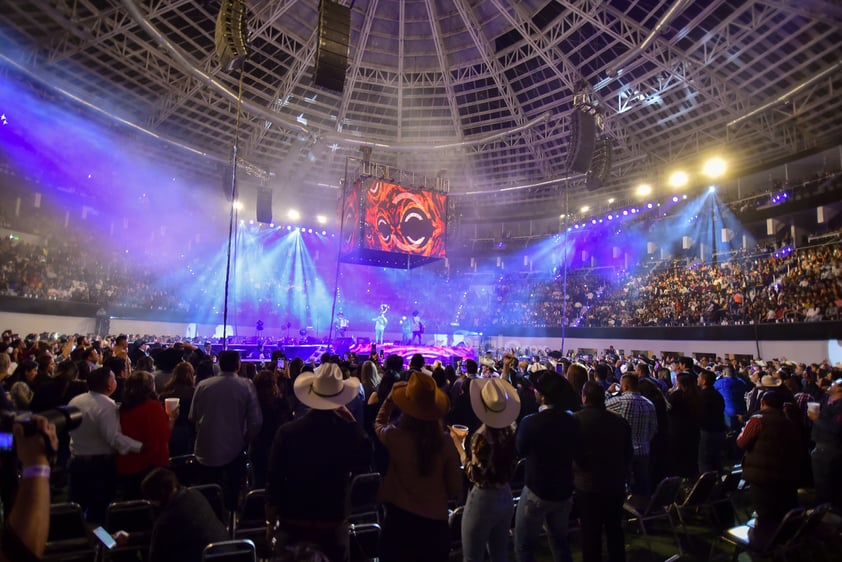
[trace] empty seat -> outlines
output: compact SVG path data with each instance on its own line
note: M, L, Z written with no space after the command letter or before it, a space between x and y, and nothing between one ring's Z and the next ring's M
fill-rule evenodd
M378 494L382 478L378 472L355 475L351 481L348 491L348 504L350 508L348 520L352 523L381 523L381 507L378 498Z
M75 503L59 503L50 506L50 512L49 533L45 550L42 560L51 561L91 560L94 556L95 548L85 523L81 507Z
M236 539L234 540L212 543L206 546L202 554L202 562L257 562L255 545L252 541L243 539Z

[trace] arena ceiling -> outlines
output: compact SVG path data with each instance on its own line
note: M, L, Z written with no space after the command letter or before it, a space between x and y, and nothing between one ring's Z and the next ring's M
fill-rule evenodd
M438 176L448 180L454 208L534 214L556 213L564 190L574 201L630 197L636 181L661 182L671 165L693 165L712 152L726 155L732 168L748 168L839 143L842 132L842 8L833 0L707 0L573 0L569 2L538 0L352 0L351 39L343 93L314 86L319 4L316 0L251 0L248 5L247 25L251 51L242 74L242 114L236 127L240 73L223 71L214 54L214 28L221 0L30 0L5 3L0 15L0 76L19 76L57 99L76 105L142 143L149 155L206 178L218 178L238 134L241 176L279 191L334 199L341 179L366 145L372 148L371 160L412 172L409 183L432 185ZM609 180L598 192L587 191L582 175L566 170L574 92L584 90L596 101L615 152Z

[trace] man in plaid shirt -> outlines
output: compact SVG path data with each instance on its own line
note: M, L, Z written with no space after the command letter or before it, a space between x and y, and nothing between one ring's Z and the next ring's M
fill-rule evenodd
M649 476L650 450L650 443L658 428L656 410L652 402L640 394L638 386L639 382L637 377L632 374L626 374L621 377L620 386L620 394L606 399L606 409L611 412L624 418L630 424L634 453L632 463L631 490L633 494L647 495L651 494L652 488Z

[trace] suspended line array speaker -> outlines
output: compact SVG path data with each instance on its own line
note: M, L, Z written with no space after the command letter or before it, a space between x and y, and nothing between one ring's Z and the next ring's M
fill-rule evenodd
M571 143L569 147L566 166L568 170L581 173L587 173L591 166L591 162L594 150L596 123L593 115L579 110L574 110L571 115Z
M599 189L606 181L610 173L613 162L613 147L610 136L603 135L596 141L590 168L587 173L587 189L592 190Z
M318 42L314 74L314 84L341 93L344 89L345 76L348 63L350 36L350 8L329 0L321 0L319 14Z
M266 188L259 188L257 192L256 219L259 223L263 223L268 224L272 222L272 200L273 190Z
M215 53L222 68L227 72L241 68L248 54L248 49L246 41L246 6L244 0L223 0L220 9L215 28Z

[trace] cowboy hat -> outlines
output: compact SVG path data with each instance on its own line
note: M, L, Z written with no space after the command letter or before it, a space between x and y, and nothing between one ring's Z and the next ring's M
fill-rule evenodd
M429 421L440 419L446 415L450 406L449 398L437 385L433 378L418 372L413 372L407 384L393 389L391 395L392 399L397 407L406 414L417 419Z
M341 368L337 365L332 363L323 363L312 373L301 373L294 382L294 393L300 402L313 409L322 410L330 410L338 408L347 404L359 393L360 380L352 378L343 381Z
M764 375L761 379L761 386L768 388L775 388L781 386L782 380L779 378L772 375Z
M508 382L496 377L478 379L472 382L469 389L472 409L478 418L489 427L496 428L501 428L509 426L516 419L520 412L520 399L514 387Z

